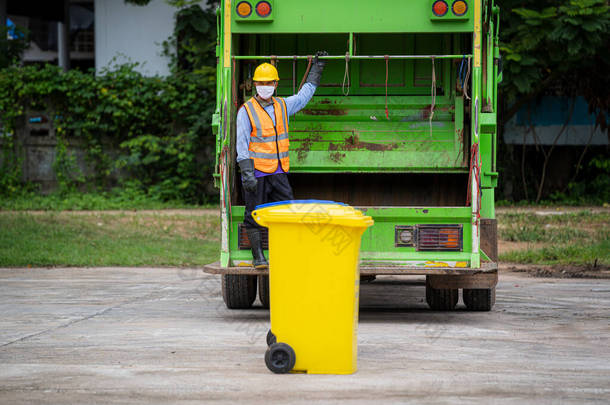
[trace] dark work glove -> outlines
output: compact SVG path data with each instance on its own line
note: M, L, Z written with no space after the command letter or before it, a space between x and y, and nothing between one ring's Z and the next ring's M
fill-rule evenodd
M311 83L319 87L322 72L326 63L324 60L320 60L318 56L326 56L329 54L325 51L318 51L315 56L308 76L306 82Z
M238 162L241 172L242 181L244 188L247 192L252 193L256 192L257 186L257 180L254 173L254 161L251 159L245 159Z

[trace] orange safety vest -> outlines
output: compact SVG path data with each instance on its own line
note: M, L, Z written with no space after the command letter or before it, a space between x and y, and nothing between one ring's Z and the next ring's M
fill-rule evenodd
M278 162L280 162L282 169L287 173L289 169L289 146L288 117L286 104L284 98L274 98L275 127L271 118L256 99L252 98L244 104L251 123L252 129L249 147L249 155L254 161L254 166L256 170L267 173L274 173L278 168Z

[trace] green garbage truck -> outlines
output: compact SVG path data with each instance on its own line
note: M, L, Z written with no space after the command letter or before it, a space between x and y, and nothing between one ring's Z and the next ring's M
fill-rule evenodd
M244 204L236 161L236 115L239 107L254 94L252 78L255 67L266 61L278 67L280 79L277 94L284 97L296 94L317 49L329 52L321 83L308 106L290 119L290 180L296 199L318 199L342 202L358 208L374 219L375 224L363 234L360 255L360 277L383 275L426 275L426 302L435 310L454 310L461 292L467 310L489 311L494 305L497 280L497 227L494 208L494 191L498 178L496 167L496 139L497 85L502 75L498 40L499 9L492 0L389 0L373 2L369 0L223 0L217 10L218 24L216 109L211 122L216 136L216 161L215 180L220 192L221 238L220 261L204 267L205 272L221 275L223 299L228 308L250 308L258 291L262 305L268 305L268 271L254 269L247 234L243 228Z

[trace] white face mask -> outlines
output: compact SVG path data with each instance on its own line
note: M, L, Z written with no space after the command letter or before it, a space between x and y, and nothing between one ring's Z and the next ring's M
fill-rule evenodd
M271 85L272 86L256 86L257 92L259 96L263 99L269 99L273 94L275 90L275 86Z

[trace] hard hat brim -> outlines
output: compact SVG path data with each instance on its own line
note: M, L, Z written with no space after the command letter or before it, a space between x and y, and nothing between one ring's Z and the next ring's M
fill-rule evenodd
M268 63L263 63L257 67L254 73L253 81L279 81L279 76L276 67Z

